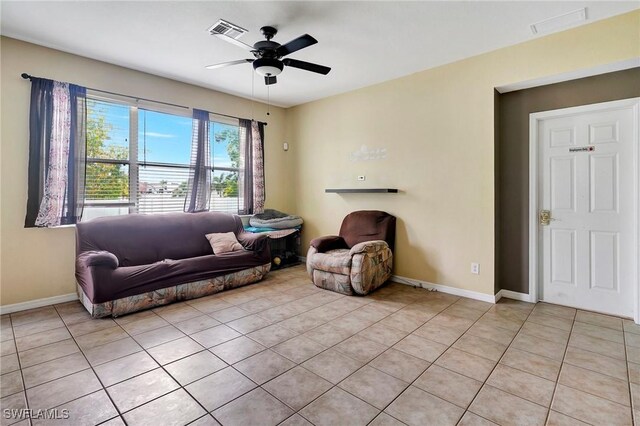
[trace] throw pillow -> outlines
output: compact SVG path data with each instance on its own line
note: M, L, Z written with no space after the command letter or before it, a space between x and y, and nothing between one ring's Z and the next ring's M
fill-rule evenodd
M209 242L212 248L215 255L217 255L229 252L244 250L243 246L239 243L234 233L232 232L228 232L226 233L213 233L205 235Z

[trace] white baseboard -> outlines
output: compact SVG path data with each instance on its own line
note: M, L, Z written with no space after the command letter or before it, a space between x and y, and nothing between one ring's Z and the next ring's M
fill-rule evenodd
M38 299L30 301L7 305L0 306L0 314L5 314L37 308L45 306L67 302L79 299L77 293L71 293L69 294Z
M445 293L491 303L495 303L496 299L494 295L477 292L439 284L435 284L424 281L393 275L390 279L390 280L398 283L438 291Z
M530 302L530 294L523 293L502 289L495 296L495 301L498 302L502 297L506 298L526 302Z

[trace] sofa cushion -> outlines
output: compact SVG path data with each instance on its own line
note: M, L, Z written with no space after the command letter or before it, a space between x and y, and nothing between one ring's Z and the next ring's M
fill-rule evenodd
M324 253L315 253L309 260L309 265L312 269L346 275L350 274L352 258L349 249L333 249L335 250L330 250Z
M217 255L230 252L244 250L243 246L239 243L234 233L232 232L228 232L224 233L212 233L205 236L210 244L214 254Z

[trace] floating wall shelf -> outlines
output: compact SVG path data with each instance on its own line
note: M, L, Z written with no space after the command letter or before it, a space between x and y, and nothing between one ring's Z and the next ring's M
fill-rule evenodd
M398 189L394 188L346 188L342 189L325 189L325 193L398 193Z

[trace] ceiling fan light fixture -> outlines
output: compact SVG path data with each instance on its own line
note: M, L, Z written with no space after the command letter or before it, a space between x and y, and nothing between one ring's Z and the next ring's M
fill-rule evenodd
M276 59L268 58L260 58L253 61L253 66L255 70L259 75L264 76L275 76L279 75L282 71L284 66L282 62Z

